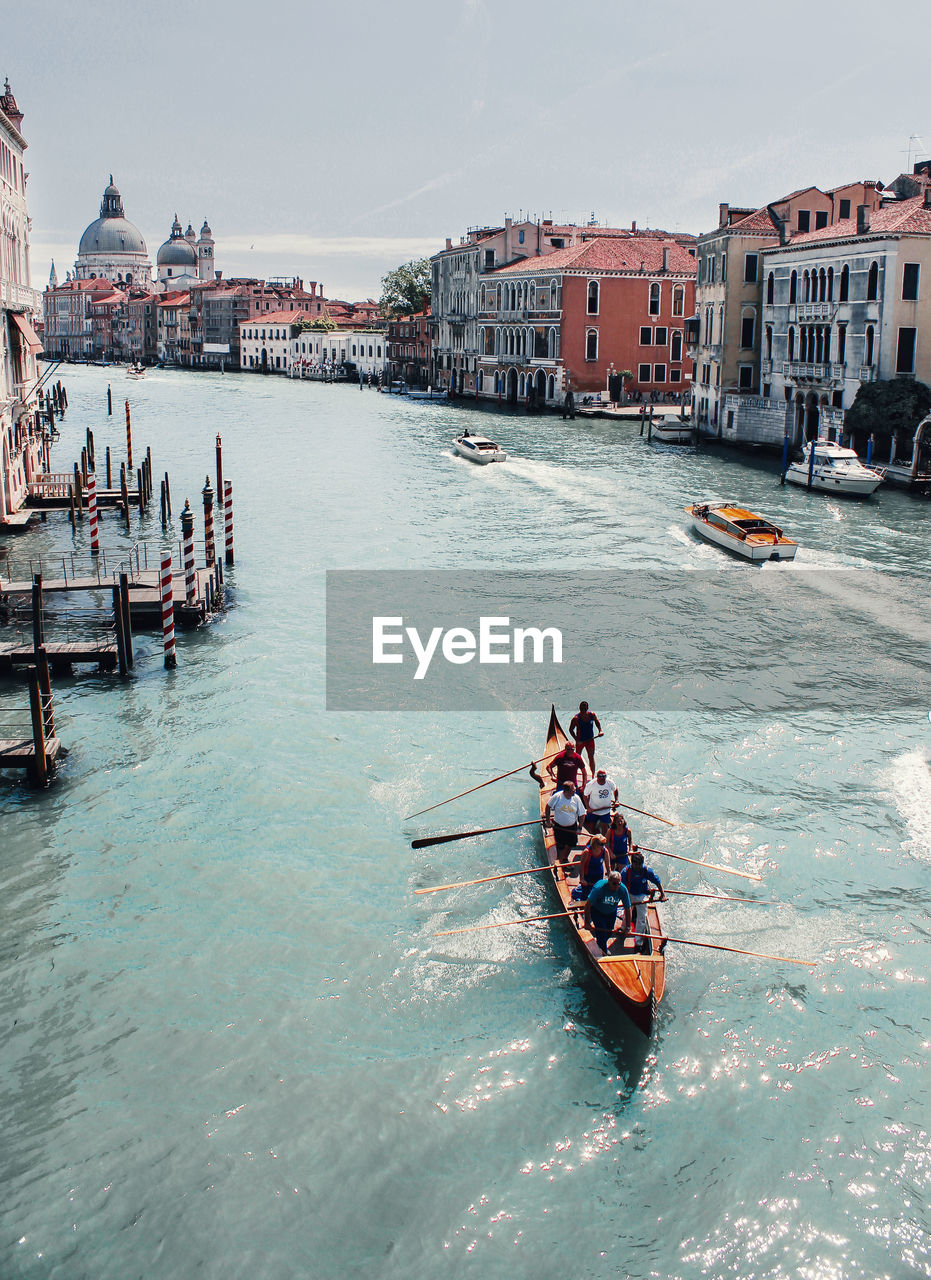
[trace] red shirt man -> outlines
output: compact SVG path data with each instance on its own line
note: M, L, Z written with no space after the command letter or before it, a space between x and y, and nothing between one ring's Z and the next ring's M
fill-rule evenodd
M567 742L562 753L554 758L546 768L551 778L555 777L557 787L561 787L564 782L569 781L575 785L578 791L582 791L587 781L587 776L583 760L571 742ZM578 774L582 774L579 782Z

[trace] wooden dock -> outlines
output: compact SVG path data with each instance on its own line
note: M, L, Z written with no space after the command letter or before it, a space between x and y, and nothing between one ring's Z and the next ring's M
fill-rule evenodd
M112 671L116 669L118 658L118 649L116 641L106 641L91 637L84 640L70 640L62 642L45 642L44 647L52 673L61 674L69 673L74 665L95 664L100 671ZM0 642L0 673L12 674L16 667L35 665L37 658L37 651L33 645L10 642Z

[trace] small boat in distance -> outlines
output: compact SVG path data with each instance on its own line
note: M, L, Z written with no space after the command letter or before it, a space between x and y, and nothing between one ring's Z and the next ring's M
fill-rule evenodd
M690 420L673 417L666 416L652 421L649 428L651 437L663 442L673 444L693 444L695 437L695 430Z
M696 531L705 539L754 562L794 559L799 545L785 536L780 528L764 517L735 505L694 504L685 508Z
M144 366L139 362L130 365L127 370L128 376L139 378L145 376L146 371Z
M788 482L803 487L809 487L809 467L811 466L811 488L836 494L858 497L870 496L885 478L885 472L864 465L854 450L832 441L819 439L804 445L802 461L795 461L788 465L785 477ZM810 461L814 449L814 463Z
M424 389L410 389L408 392L408 398L412 400L435 402L444 401L448 401L448 393L443 390L430 387Z
M466 431L454 441L454 448L463 457L480 464L506 461L507 453L494 442L483 436Z

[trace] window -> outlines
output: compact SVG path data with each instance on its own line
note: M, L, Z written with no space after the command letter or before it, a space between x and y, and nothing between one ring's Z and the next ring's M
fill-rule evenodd
M665 346L667 342L667 329L664 327L656 327L654 335L654 344L660 346Z
M649 364L640 364L638 367L638 382L643 383L650 383L651 367Z
M681 381L681 370L677 369L672 369L670 372L670 382L677 383Z
M649 304L649 315L659 315L660 311L661 291L659 283L655 283L650 285Z
M685 290L683 285L676 285L673 290L673 299L672 312L673 316L680 317L684 315L684 302Z
M716 283L717 265L717 260L716 256L711 256L709 259L709 274L708 279L709 283Z
M919 284L920 264L907 262L904 265L902 299L908 301L917 301L919 296Z
M851 215L851 203L850 199L841 199L839 202L839 219L849 219Z
M874 342L874 327L871 325L867 326L865 338L865 357L864 362L867 366L871 366L873 362Z
M896 374L914 374L915 362L916 328L909 328L899 328L898 333L896 368Z
M797 231L804 234L810 230L811 215L809 210L799 210L797 220Z
M525 242L525 232L521 229L518 234L518 241L522 246Z
M727 275L727 259L726 252L723 252L721 259L721 281L726 283Z
M744 274L744 282L749 283L756 283L758 276L758 255L755 253L749 253L745 255Z
M867 300L876 300L878 296L878 263L874 261L869 268L867 287Z
M597 281L590 281L588 285L587 296L587 314L596 316L599 312L599 285Z
M770 361L772 360L773 343L773 329L771 325L767 325L765 330L766 338L766 359Z
M654 381L657 383L664 383L666 380L666 366L663 364L658 364L654 366Z
M767 277L766 298L766 303L769 305L773 305L774 299L774 276L773 272L769 272Z
M845 263L841 271L839 290L839 301L844 302L849 301L849 282L850 274L848 265Z
M753 384L753 369L752 365L741 365L739 368L738 385L740 390L748 391L752 390Z
M827 211L817 211L815 218L815 230L827 227L828 223L828 215Z
M586 333L585 357L586 361L596 361L598 357L598 331L595 329L588 329Z
M793 270L790 277L790 284L789 301L791 305L797 302L797 283L798 281L797 272Z
M677 362L681 360L682 356L682 332L677 330L672 333L671 354L670 358L673 362Z
M790 362L795 360L795 329L791 325L788 330L788 344L787 348L788 358Z
M640 330L639 345L652 345L652 329L648 326L641 326Z
M839 325L837 331L837 361L842 364L845 360L847 325Z
M494 268L495 264L495 253L494 249L485 249L485 270L490 270Z
M752 314L743 316L741 322L741 348L748 349L752 349L754 345L755 333L755 318Z

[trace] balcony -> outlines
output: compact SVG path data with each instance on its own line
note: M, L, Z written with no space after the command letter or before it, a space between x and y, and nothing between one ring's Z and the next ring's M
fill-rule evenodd
M846 363L825 363L788 361L783 364L783 373L786 379L798 383L835 385L844 380L846 372Z
M877 369L874 364L859 366L858 373L858 378L861 383L870 383L877 380Z
M0 301L4 306L16 309L23 309L38 313L42 312L42 299L38 292L27 286L6 280L0 280Z
M794 319L798 322L823 320L832 321L837 309L834 301L822 301L820 302L809 302L797 304L794 309L795 313Z

